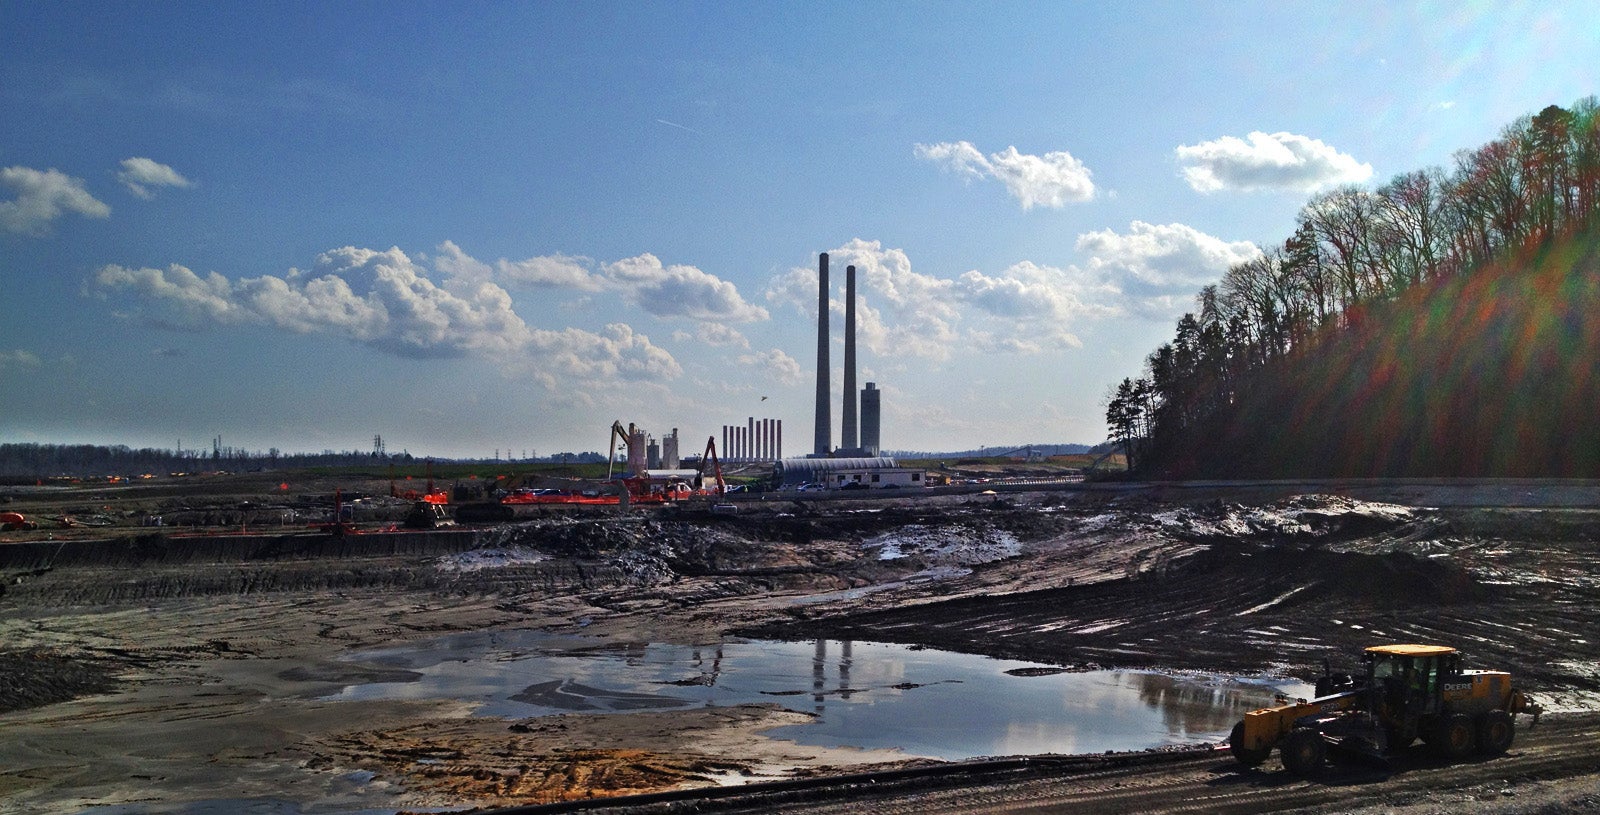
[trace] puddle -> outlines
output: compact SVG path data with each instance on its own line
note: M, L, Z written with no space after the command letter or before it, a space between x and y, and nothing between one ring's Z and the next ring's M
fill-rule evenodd
M769 735L806 745L903 750L906 754L952 760L994 755L1118 751L1222 740L1244 712L1272 704L1275 692L1309 696L1310 686L1291 681L1127 671L1057 672L1039 664L896 645L841 641L788 642L733 640L704 645L621 644L595 638L565 637L527 631L461 634L394 647L353 652L345 658L357 680L322 698L352 700L455 699L477 703L476 714L516 719L574 712L613 713L772 702L817 716L811 724L774 728Z

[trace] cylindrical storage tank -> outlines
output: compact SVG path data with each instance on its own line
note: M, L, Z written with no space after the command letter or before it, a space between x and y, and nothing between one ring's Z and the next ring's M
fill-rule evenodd
M647 440L645 432L641 429L637 429L630 426L627 448L628 458L628 470L631 475L642 475L647 468Z

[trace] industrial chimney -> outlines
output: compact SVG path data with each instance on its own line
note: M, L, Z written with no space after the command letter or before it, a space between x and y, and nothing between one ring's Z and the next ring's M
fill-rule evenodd
M819 257L819 287L817 377L816 384L814 457L825 458L831 454L831 438L829 331L829 302L828 255L822 252Z
M858 446L855 334L855 265L847 265L844 340L843 404L841 448L855 450Z

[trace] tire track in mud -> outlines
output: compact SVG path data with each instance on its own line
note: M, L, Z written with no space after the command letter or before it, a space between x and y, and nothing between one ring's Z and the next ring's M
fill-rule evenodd
M785 636L873 639L933 645L1033 659L1056 659L1068 665L1106 664L1133 667L1245 668L1253 671L1284 659L1283 642L1326 640L1334 610L1345 609L1342 618L1367 622L1377 608L1418 614L1430 603L1449 605L1486 600L1491 594L1460 571L1444 564L1391 555L1379 556L1283 549L1217 547L1167 563L1163 571L1087 585L989 597L976 597L767 626L751 633Z
M743 629L740 634L796 639L823 638L891 641L1075 666L1213 670L1252 674L1274 668L1307 678L1319 672L1323 657L1350 671L1364 647L1384 642L1417 641L1451 644L1463 649L1472 665L1509 669L1527 689L1592 694L1600 691L1600 670L1582 669L1600 659L1600 646L1585 634L1600 629L1600 593L1588 581L1524 579L1552 569L1569 573L1599 567L1586 527L1572 539L1491 540L1493 558L1467 522L1426 519L1422 527L1435 535L1457 535L1418 541L1414 528L1399 530L1407 545L1430 553L1421 556L1394 547L1394 537L1348 539L1332 547L1291 542L1212 541L1205 550L1166 560L1164 568L1092 584L923 603L917 606L864 611L853 610Z
M877 518L795 519L785 533L778 530L786 524L760 518L734 530L631 516L547 520L483 529L363 534L340 537L312 534L171 537L156 533L112 539L0 545L0 602L25 606L109 605L195 597L376 590L423 593L529 595L586 592L638 597L640 589L674 583L685 578L705 578L702 596L674 597L678 606L814 580L840 564L794 556L794 545L745 536L754 533L810 541L833 529L865 529L896 521ZM496 564L493 568L460 568L449 561L466 553L498 549L520 550L531 555L529 562Z
M1591 748L1600 734L1600 715L1551 717L1534 729L1521 731L1517 745L1507 755L1448 764L1419 747L1394 758L1388 768L1362 763L1332 765L1316 778L1300 779L1280 769L1242 770L1222 751L1192 752L1153 762L1141 754L1070 759L1050 769L1048 762L1020 779L1011 770L986 779L981 771L914 776L871 783L856 775L830 784L826 778L803 790L766 791L752 786L746 794L652 804L622 800L555 807L528 807L499 811L504 815L580 811L635 815L687 811L710 813L784 812L793 815L915 815L950 812L996 815L1067 812L1084 815L1213 813L1231 815L1292 811L1319 811L1327 805L1344 812L1361 806L1391 806L1419 800L1439 800L1438 812L1463 811L1459 791L1490 785L1498 796L1543 781L1596 776L1600 763ZM1528 812L1572 811L1562 801L1529 804Z

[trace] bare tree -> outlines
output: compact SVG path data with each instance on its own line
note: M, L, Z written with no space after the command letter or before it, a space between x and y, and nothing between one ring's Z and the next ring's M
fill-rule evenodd
M1443 215L1445 182L1442 171L1436 167L1399 175L1377 191L1380 215L1378 223L1379 243L1390 258L1389 263L1400 288L1437 278L1440 274L1440 259L1444 249Z

